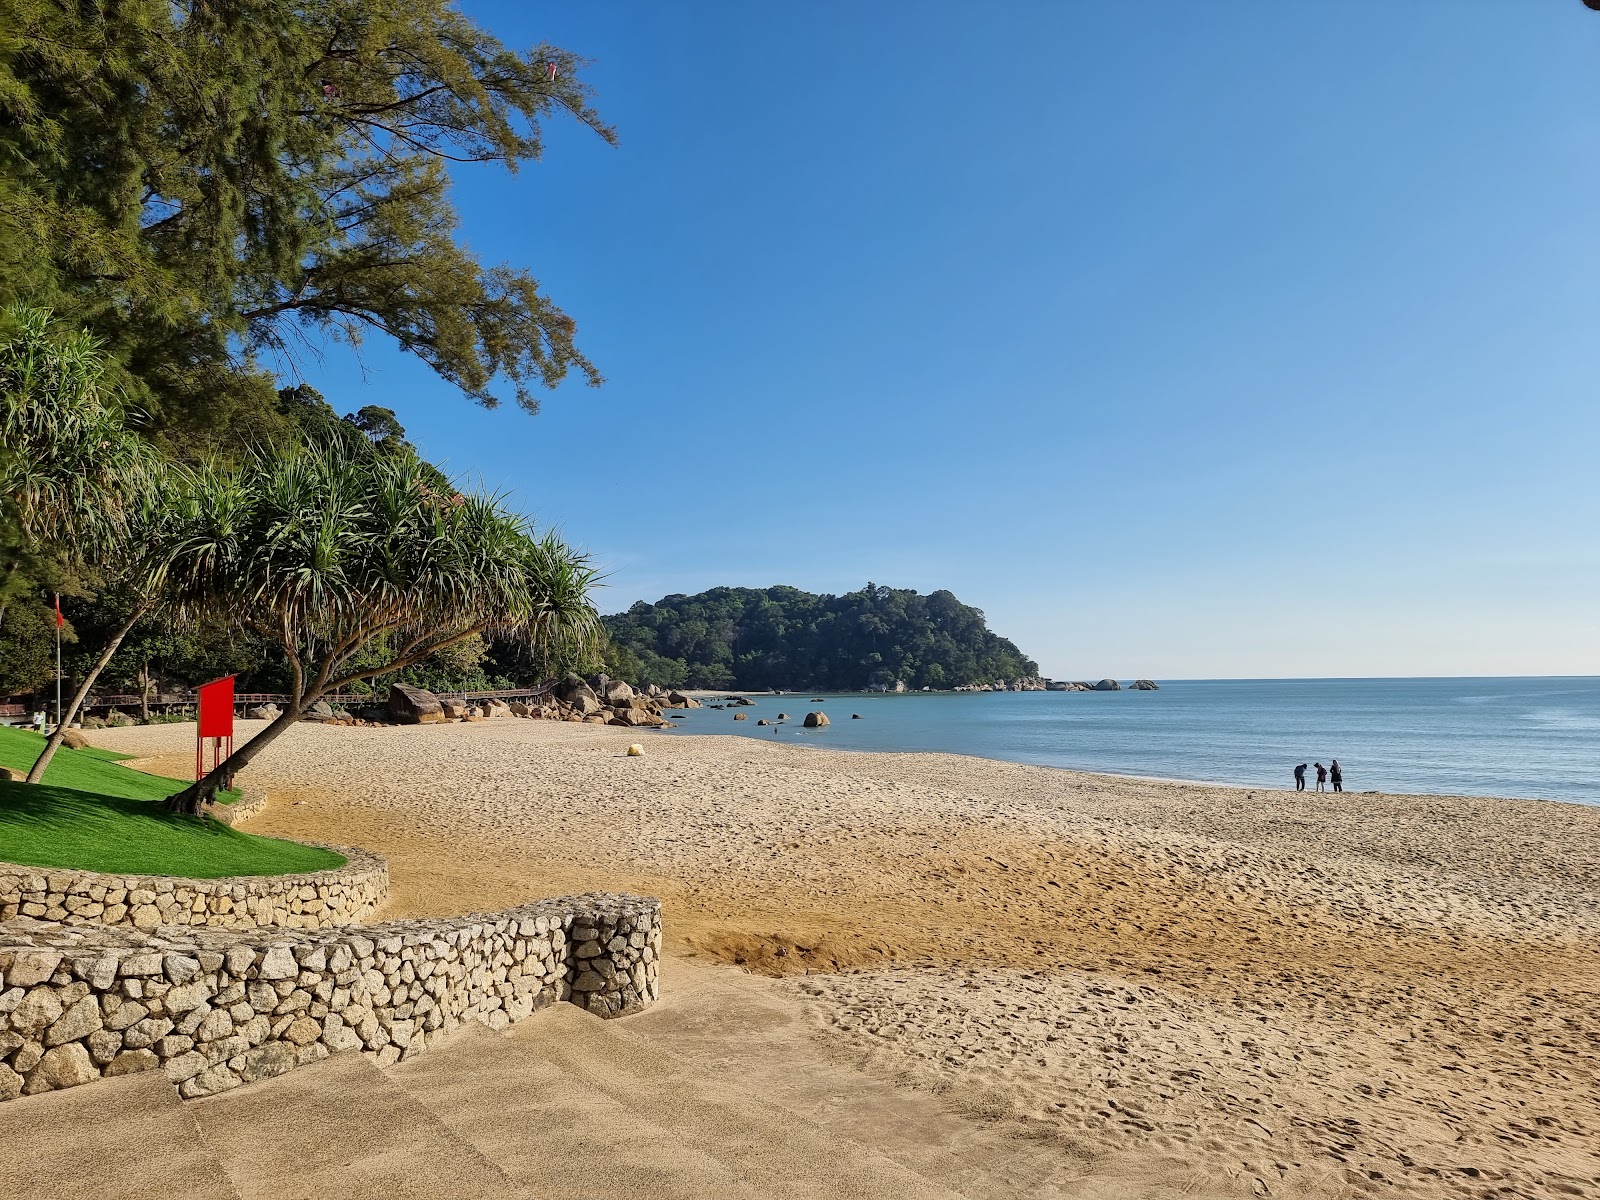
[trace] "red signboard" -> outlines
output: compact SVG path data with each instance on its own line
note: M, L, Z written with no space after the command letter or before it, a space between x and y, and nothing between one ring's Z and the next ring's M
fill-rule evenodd
M198 689L198 737L203 738L231 738L233 734L235 677L231 675L203 685Z
M230 675L200 686L197 693L198 704L197 749L195 779L201 779L205 773L205 750L207 739L212 741L212 766L218 765L232 754L235 685L234 676Z

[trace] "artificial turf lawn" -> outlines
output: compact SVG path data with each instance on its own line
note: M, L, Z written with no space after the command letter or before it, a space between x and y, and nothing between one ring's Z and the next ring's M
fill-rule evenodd
M333 852L286 841L250 835L216 822L169 814L158 803L186 782L139 772L110 761L106 751L73 751L64 747L54 756L41 785L0 782L0 860L32 866L72 868L110 873L172 875L200 878L298 873L340 867L347 860ZM27 771L46 740L31 731L0 727L0 764Z

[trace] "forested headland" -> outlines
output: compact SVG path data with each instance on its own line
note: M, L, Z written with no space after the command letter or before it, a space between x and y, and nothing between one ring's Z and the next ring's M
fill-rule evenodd
M694 595L671 595L653 604L638 602L626 612L602 618L619 671L642 682L669 687L756 689L860 690L902 682L910 688L946 689L1037 676L1037 666L1010 641L989 630L983 612L962 603L947 589L927 594L869 584L860 590L839 596L815 594L785 585L763 589L720 587Z

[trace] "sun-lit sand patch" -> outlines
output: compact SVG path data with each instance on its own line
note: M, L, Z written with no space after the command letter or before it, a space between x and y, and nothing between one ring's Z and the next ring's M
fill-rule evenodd
M643 757L624 757L633 731L511 720L400 729L298 727L256 767L274 800L251 830L369 846L392 860L391 916L472 912L555 892L632 888L664 897L670 950L785 978L823 1045L881 1075L938 1092L955 1106L1090 1157L1145 1153L1202 1164L1239 1194L1600 1195L1600 952L1600 809L1522 801L1241 790L1096 776L944 755L853 754L727 738L649 734ZM168 725L95 734L96 742L171 764L193 728Z

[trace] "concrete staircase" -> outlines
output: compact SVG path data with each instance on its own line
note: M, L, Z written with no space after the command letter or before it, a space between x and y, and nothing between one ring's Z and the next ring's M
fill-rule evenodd
M0 1105L0 1196L47 1200L277 1200L518 1197L533 1200L596 1196L674 1200L697 1198L824 1200L960 1200L962 1195L868 1146L770 1102L645 1037L562 1004L503 1034L475 1025L413 1061L382 1070L351 1052L270 1080L202 1100L182 1103L158 1072L124 1077Z

